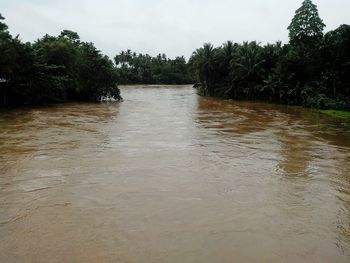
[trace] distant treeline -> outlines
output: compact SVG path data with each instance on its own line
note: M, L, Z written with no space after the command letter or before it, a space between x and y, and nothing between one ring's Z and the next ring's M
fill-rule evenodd
M317 7L309 0L305 0L302 5L297 11L288 29L290 40L289 44L282 45L280 41L275 44L260 45L256 42L247 42L240 44L229 41L220 47L214 48L209 42L195 51L190 59L189 64L194 71L198 82L196 86L203 95L235 99L259 100L287 104L303 105L308 107L350 110L350 25L342 25L335 30L323 35L324 23L319 17Z
M92 43L81 42L77 33L66 30L56 37L47 35L33 43L22 43L18 37L12 37L6 24L1 22L4 18L0 15L0 107L11 107L23 105L31 105L58 102L75 101L99 101L105 98L121 99L119 90L117 86L118 78L118 73L113 63L108 57L103 55L96 49Z
M119 82L122 84L184 84L193 83L194 79L190 72L188 64L183 56L172 59L167 58L165 54L160 54L154 58L149 55L139 54L130 50L126 51L123 51L114 58L116 64L118 68L119 78Z
M288 44L277 43L262 45L254 41L240 44L229 41L219 47L213 47L209 42L194 52L188 62L182 57L168 59L164 53L154 57L136 53L129 50L120 52L112 61L97 50L92 43L81 42L77 33L65 29L57 38L47 35L33 43L22 43L18 38L10 35L6 24L2 23L3 18L0 14L0 106L13 106L27 104L36 104L71 101L99 101L104 98L121 99L117 84L177 84L194 83L202 95L220 97L230 99L245 99L297 105L326 109L350 110L350 25L344 25L324 35L323 31L325 26L318 13L317 7L309 0L305 0L297 11L288 29L290 40Z

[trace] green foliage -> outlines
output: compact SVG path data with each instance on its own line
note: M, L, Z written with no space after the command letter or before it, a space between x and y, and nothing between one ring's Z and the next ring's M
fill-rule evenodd
M121 100L120 92L117 86L118 78L118 73L112 62L108 57L103 55L96 49L92 43L81 42L79 36L76 32L65 30L57 37L46 35L32 44L28 43L22 43L18 38L14 38L8 33L6 25L1 22L0 29L0 106L16 106L28 104L32 105L37 104L71 101L100 101L107 98L111 98Z
M4 18L0 13L0 54L1 54L0 59L0 79L4 80L8 78L11 73L12 68L14 65L15 48L13 46L13 42L14 40L7 30L8 28L6 24L2 22L1 21L5 19Z
M232 99L240 99L259 100L287 104L303 105L309 107L320 108L349 109L350 101L350 77L349 63L350 59L349 45L350 35L346 26L342 26L341 28L327 34L316 50L307 50L308 56L302 56L299 51L289 44L283 45L279 42L262 46L255 42L245 42L241 44L232 44L231 52L227 52L227 45L215 48L209 45L194 52L190 60L191 65L197 73L197 87L202 95L214 96Z
M348 122L350 123L350 112L348 111L329 110L320 110L320 112L321 112L328 115L336 117L343 119L344 119Z
M165 54L160 54L156 57L152 57L147 54L138 54L129 50L123 51L116 55L114 59L120 79L120 83L125 84L184 84L193 82L188 70L188 66L184 57L177 57L174 59L168 59Z
M288 28L290 40L291 44L296 45L308 44L319 41L322 39L323 34L323 30L325 25L320 17L318 13L317 6L313 4L311 0L304 0L301 7L297 9L294 17L291 23Z
M0 14L0 105L25 104L33 104L74 100L97 101L109 98L121 99L117 83L130 84L182 84L196 82L195 86L201 95L235 99L248 99L287 104L294 104L323 109L350 110L350 25L343 25L323 36L324 25L318 14L317 7L309 0L305 0L297 11L289 27L290 44L279 43L262 45L254 41L240 44L229 41L217 48L208 42L194 52L187 63L184 57L169 59L164 53L152 58L149 54L138 54L128 49L119 53L114 59L115 64L94 47L92 43L81 42L78 34L65 29L58 37L46 35L34 43L22 43L17 37L13 38L7 30L7 25L1 21L4 19Z
M0 14L0 28L0 32L7 32L8 27L5 23L1 22L1 20L2 20L6 19Z
M289 28L290 32L290 43L284 45L280 42L263 46L254 41L241 44L228 42L219 47L215 48L208 43L195 51L189 61L192 71L196 73L197 81L196 86L199 90L199 94L234 99L260 100L277 103L303 105L307 107L326 109L350 110L350 25L343 25L333 31L329 32L323 37L324 24L318 15L317 8L310 0L305 0L302 5L297 11Z
M202 93L209 96L215 96L215 84L216 74L215 69L219 69L221 65L217 64L219 54L218 49L215 49L211 43L205 43L203 46L195 51L189 61L190 65L195 68L195 73L198 79L202 84Z

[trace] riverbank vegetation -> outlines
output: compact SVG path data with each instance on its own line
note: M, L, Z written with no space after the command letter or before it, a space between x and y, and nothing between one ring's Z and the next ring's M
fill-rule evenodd
M14 37L9 33L7 25L3 22L4 18L0 15L0 107L11 107L23 105L31 105L71 101L99 101L105 98L112 98L120 100L120 92L117 86L118 74L112 62L108 57L101 54L92 43L81 42L77 33L65 29L58 37L46 35L40 39L33 43L22 43L18 36Z
M170 59L164 54L160 54L155 57L149 55L139 54L130 50L123 51L116 55L114 59L117 66L117 70L119 74L119 83L122 84L186 84L193 83L194 79L190 73L186 60L183 56Z
M99 101L105 97L121 99L117 84L180 84L195 83L201 95L233 99L256 100L283 104L298 105L321 109L350 110L350 25L341 25L336 29L325 34L323 33L325 25L319 16L317 8L310 0L305 0L297 11L288 28L290 41L286 45L281 42L262 45L256 41L240 43L228 41L218 48L209 43L194 51L188 62L183 56L170 59L163 53L155 57L126 50L115 56L113 61L99 52L92 43L82 42L77 33L67 30L55 37L46 35L33 43L22 43L19 38L10 35L6 24L2 22L3 18L0 14L0 106L11 106L71 101Z
M291 23L288 28L289 32L290 42L284 45L280 42L273 44L261 45L254 41L240 44L229 41L219 47L214 47L209 42L194 52L189 62L198 81L196 85L203 95L220 97L230 99L239 99L258 100L279 103L300 105L323 109L350 110L350 25L342 25L335 30L329 32L324 35L323 30L325 26L318 14L317 7L309 0L305 0L297 11Z
M350 122L350 111L346 111L330 110L320 110L320 112L321 112L328 115L339 118L346 120L349 124Z

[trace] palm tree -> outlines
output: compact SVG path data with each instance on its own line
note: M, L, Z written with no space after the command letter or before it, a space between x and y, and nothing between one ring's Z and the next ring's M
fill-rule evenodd
M261 64L265 62L265 60L261 58L261 54L262 48L254 41L249 43L248 42L244 42L242 46L238 49L237 55L233 61L233 65L238 69L240 73L237 77L241 79L246 79L261 76L262 72L262 69Z
M231 60L232 56L233 56L234 52L236 49L237 45L235 44L231 41L227 41L227 42L223 44L222 51L223 55L227 60Z
M121 51L119 55L119 62L120 62L122 67L124 68L126 64L126 53L123 51Z
M204 95L208 95L209 96L214 95L213 92L214 91L212 85L213 73L215 69L216 51L212 44L208 43L205 43L202 47L196 50L192 55L191 59L198 70L199 78L201 82L202 80L202 87Z
M127 49L126 53L125 51L125 60L129 65L131 63L132 57L132 51L130 49Z
M231 61L231 75L232 83L230 88L226 92L226 94L230 93L234 88L235 90L234 98L238 96L237 92L243 92L244 98L250 98L251 94L257 89L259 82L261 82L263 78L263 74L264 70L262 64L266 61L261 57L262 48L259 44L254 41L249 43L244 41L243 45L239 46L234 54L233 58Z

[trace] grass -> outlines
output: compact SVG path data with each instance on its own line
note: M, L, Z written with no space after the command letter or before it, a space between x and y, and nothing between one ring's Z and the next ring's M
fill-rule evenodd
M331 110L320 110L320 112L321 112L328 115L335 117L341 118L347 120L345 121L350 122L350 112L348 111Z

